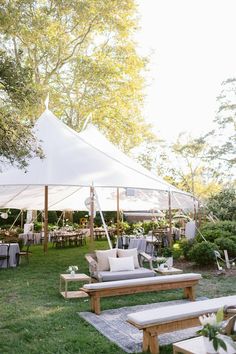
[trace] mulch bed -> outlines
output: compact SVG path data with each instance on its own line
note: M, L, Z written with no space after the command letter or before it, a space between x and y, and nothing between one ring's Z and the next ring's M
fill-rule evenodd
M201 267L197 265L192 262L184 260L175 260L174 262L174 266L177 268L184 269L188 271L189 272L198 272L204 274L209 274L215 276L234 277L236 277L236 266L233 267L235 268L228 269L224 269L221 271L218 270L216 265L207 266L203 267L204 266Z

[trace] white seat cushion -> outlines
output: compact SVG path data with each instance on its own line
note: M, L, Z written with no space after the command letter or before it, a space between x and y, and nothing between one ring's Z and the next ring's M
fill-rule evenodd
M82 286L85 288L91 290L101 289L112 288L117 288L127 286L131 286L156 284L160 283L160 284L173 282L182 281L193 280L197 280L201 279L201 275L196 273L184 273L186 274L170 275L162 276L158 276L146 278L141 278L124 280L112 281L96 283L86 284Z
M128 314L127 319L131 322L141 327L149 326L153 324L166 323L182 319L180 320L201 316L199 315L215 312L226 305L236 305L236 297L234 294L233 296L229 296L212 299L193 302L182 304L175 305L154 309Z

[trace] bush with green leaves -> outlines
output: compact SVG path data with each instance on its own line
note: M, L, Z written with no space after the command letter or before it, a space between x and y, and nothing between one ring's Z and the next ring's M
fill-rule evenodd
M168 258L168 257L172 257L173 255L173 250L169 247L165 247L162 252L162 256Z
M221 238L217 238L215 241L215 243L219 248L221 251L226 250L227 250L229 257L236 257L236 242L229 238L229 239L222 237Z
M142 224L142 226L144 230L144 234L147 234L154 229L156 229L158 226L158 222L156 221L144 221Z
M193 239L191 240L185 239L181 239L183 240L180 240L179 244L183 255L186 260L190 260L189 252L190 252L193 247L196 243L197 242Z
M236 242L236 236L230 236L230 238L229 239L233 241L235 244Z
M206 240L210 242L214 242L217 238L223 237L228 238L232 236L236 236L236 222L234 221L220 221L213 223L214 222L209 222L204 224L201 226L197 235L197 241L201 243L203 239L201 235L202 234Z
M215 250L219 251L219 250L218 246L213 243L207 241L203 241L203 242L195 244L190 251L189 254L190 259L199 265L204 266L213 264L215 261L215 256L214 252Z
M173 257L175 260L180 258L183 254L181 247L179 242L177 242L173 244L172 249Z

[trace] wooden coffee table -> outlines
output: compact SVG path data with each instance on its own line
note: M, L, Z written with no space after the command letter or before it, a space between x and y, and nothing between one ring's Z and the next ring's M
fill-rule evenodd
M83 273L80 273L72 275L70 274L60 274L60 291L61 295L65 298L77 298L88 297L88 295L83 291L68 291L68 283L71 282L82 282L89 283L91 282L91 278L87 275ZM62 283L64 282L64 292L62 288Z
M178 342L173 344L173 354L179 354L177 353L188 354L207 354L206 349L204 345L203 337L201 336L190 339ZM228 345L227 348L227 354L235 354L235 349ZM218 352L219 354L224 353L226 352L219 348Z

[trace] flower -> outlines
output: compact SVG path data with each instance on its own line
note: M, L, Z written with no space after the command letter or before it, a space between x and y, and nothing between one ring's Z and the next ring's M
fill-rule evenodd
M72 265L68 267L67 272L78 271L78 266L77 266Z
M158 265L166 263L166 260L168 260L164 257L157 257L156 260L157 264L160 264Z
M199 320L202 325L203 326L201 330L197 331L197 334L199 334L205 337L208 337L210 342L212 341L213 346L216 351L221 347L227 352L227 348L226 344L222 338L225 338L218 335L223 332L222 328L223 324L223 319L224 315L223 308L222 308L218 310L216 314L214 313L206 315L201 316L200 315Z

